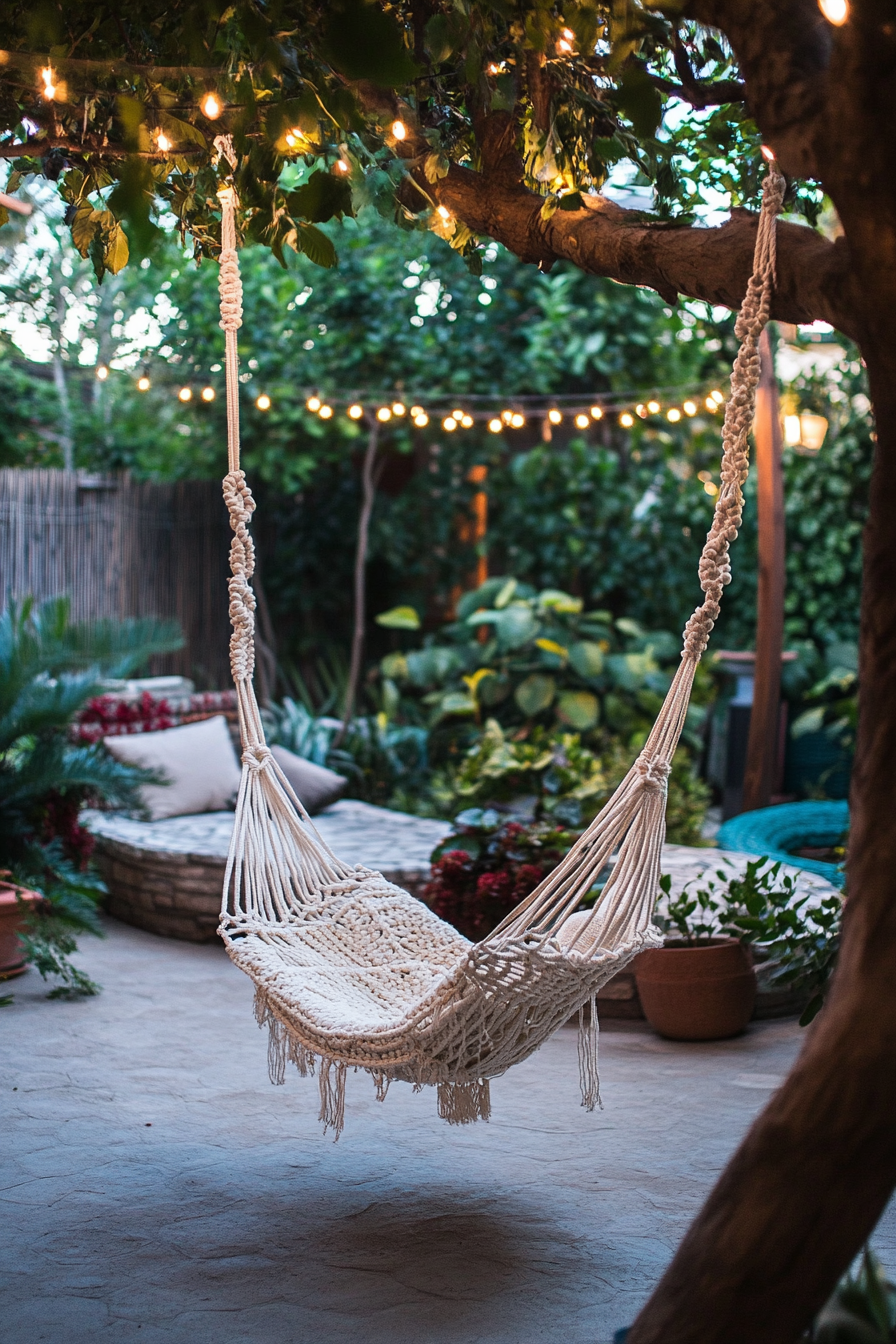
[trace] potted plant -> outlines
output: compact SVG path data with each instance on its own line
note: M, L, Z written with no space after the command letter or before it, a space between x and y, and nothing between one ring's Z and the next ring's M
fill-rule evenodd
M823 1005L825 990L836 961L843 901L839 893L821 898L798 894L794 878L781 872L781 863L762 858L750 861L742 875L716 870L721 887L712 879L691 894L689 884L676 899L671 896L671 877L663 876L660 884L665 898L655 920L667 935L664 947L641 954L634 967L641 1004L648 1021L661 1034L673 1039L710 1040L736 1035L746 1027L755 1006L758 970L764 989L794 990L803 1009L800 1025L808 1024Z
M22 973L27 967L24 951L20 936L26 932L26 918L40 899L39 894L12 882L9 870L0 870L0 981L9 979Z

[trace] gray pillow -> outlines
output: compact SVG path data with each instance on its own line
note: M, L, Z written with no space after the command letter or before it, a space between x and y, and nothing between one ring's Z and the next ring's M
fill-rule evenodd
M314 815L339 800L348 783L347 778L298 755L279 745L275 745L270 748L273 757L309 814Z

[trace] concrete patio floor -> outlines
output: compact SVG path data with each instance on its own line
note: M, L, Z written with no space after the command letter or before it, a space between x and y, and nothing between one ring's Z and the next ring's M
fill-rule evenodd
M579 1106L575 1030L565 1028L533 1059L493 1084L493 1122L452 1130L436 1117L434 1094L396 1085L381 1106L367 1077L349 1078L346 1130L337 1145L319 1133L316 1083L291 1073L284 1088L267 1081L265 1041L251 1017L251 987L218 947L169 942L110 921L107 941L83 940L79 962L105 986L100 998L72 1003L46 1001L46 988L34 973L10 984L16 1003L0 1011L3 1160L0 1224L4 1344L71 1344L99 1340L172 1344L607 1344L644 1301L726 1159L797 1053L801 1032L794 1022L762 1022L734 1041L696 1045L664 1043L639 1023L606 1023L601 1046L604 1111L588 1116ZM896 1269L896 1218L890 1208L873 1244L890 1270Z

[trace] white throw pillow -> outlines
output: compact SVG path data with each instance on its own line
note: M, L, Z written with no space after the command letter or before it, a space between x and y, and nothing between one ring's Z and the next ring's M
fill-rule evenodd
M140 789L141 798L153 820L225 809L232 805L239 787L241 771L224 716L218 715L206 720L161 731L104 738L104 745L119 762L159 771L169 782L163 785L145 785Z
M309 814L314 815L339 799L349 781L340 774L300 756L279 745L273 745L270 751L280 768Z

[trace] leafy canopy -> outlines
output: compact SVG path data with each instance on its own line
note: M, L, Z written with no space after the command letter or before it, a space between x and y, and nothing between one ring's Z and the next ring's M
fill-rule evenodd
M433 227L471 258L479 245L464 225L435 211L439 183L456 164L489 172L486 123L498 113L507 118L504 152L513 151L522 182L545 198L544 211L581 208L582 194L599 190L622 160L653 189L659 217L686 219L699 198L723 189L735 204L755 199L760 165L757 131L747 117L730 50L720 34L633 0L579 3L427 0L242 3L142 0L121 13L109 4L17 1L0 16L0 130L13 163L9 189L36 172L58 182L74 243L101 277L126 265L130 250L152 246L159 208L171 211L201 257L218 250L218 189L228 165L216 163L215 136L231 134L239 160L235 175L244 233L282 258L289 247L328 267L336 253L318 224L370 204L405 227ZM811 214L818 195L811 188L797 193L797 203Z

